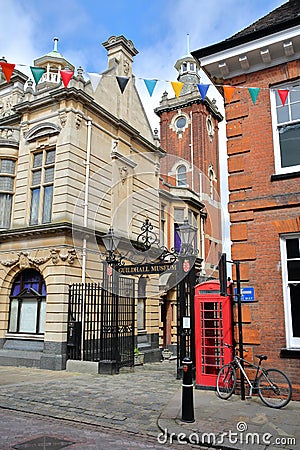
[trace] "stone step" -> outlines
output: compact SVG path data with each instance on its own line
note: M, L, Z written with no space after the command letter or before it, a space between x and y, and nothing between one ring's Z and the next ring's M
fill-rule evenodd
M0 366L19 366L36 368L40 368L40 362L42 355L43 357L43 352L22 350L16 350L8 349L10 350L0 349Z

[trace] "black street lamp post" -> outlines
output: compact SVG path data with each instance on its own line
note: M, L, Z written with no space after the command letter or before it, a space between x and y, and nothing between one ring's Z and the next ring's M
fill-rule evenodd
M182 378L182 362L184 358L189 357L195 367L195 337L194 314L194 289L196 277L195 268L195 262L197 251L194 247L195 237L198 229L190 224L186 218L183 224L178 227L178 233L181 241L181 245L178 256L178 271L179 281L177 285L177 378Z
M109 311L110 308L110 314L108 313L104 320L110 321L111 332L110 341L111 355L106 365L102 363L102 372L115 373L118 371L118 366L120 358L119 351L118 335L119 321L119 277L118 268L120 261L116 253L120 239L115 235L113 229L110 227L108 234L104 235L102 239L104 245L107 253L105 266L106 272L104 279L107 284L105 287L107 291L111 293L111 304L108 303L106 306Z

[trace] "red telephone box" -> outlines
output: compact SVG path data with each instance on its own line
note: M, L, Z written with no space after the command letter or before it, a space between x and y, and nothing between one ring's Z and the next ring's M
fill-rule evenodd
M232 349L224 346L224 343L232 344L233 340L233 328L232 309L230 291L230 286L228 286L228 296L220 296L220 283L216 280L211 280L200 284L195 287L195 341L196 363L196 387L200 388L215 387L217 375L220 368L232 359Z

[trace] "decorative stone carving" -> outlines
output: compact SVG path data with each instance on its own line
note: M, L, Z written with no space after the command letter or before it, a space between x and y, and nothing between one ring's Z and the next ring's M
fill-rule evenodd
M211 143L213 139L215 134L215 130L212 119L211 115L209 115L206 120L206 124L207 130L209 137Z
M67 115L65 111L60 111L59 114L60 123L62 127L65 127L67 120Z
M34 257L30 256L29 252L18 252L16 257L9 260L0 260L0 264L6 267L11 267L17 264L21 270L28 268L42 265L46 263L51 260L53 264L57 264L59 261L59 259L64 262L66 262L71 265L74 263L76 256L76 251L73 249L67 251L67 253L62 254L60 250L55 249L51 249L50 254L44 257Z
M123 166L119 168L120 175L122 183L123 184L124 184L126 179L128 175L128 170L126 166Z
M67 250L69 251L65 254L63 254L59 253L59 257L63 262L67 261L71 266L74 262L76 257L76 252L73 248L72 250Z
M27 121L22 123L21 122L21 127L23 135L24 138L27 134L29 130L29 125Z
M76 118L75 125L78 130L79 129L82 121L82 115L78 113L76 114Z
M127 76L129 73L129 69L130 67L128 59L125 59L123 65L124 74Z

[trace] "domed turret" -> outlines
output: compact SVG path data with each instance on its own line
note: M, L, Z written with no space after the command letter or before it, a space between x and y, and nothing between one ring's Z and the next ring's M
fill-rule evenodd
M54 38L54 49L45 55L40 57L34 61L34 66L43 68L47 71L43 75L39 84L39 88L45 87L45 85L54 85L60 83L60 78L59 71L65 69L74 70L74 66L70 62L66 60L63 56L58 50L58 38Z
M197 89L196 86L200 81L200 75L197 73L200 69L199 62L194 59L190 54L179 59L174 66L179 73L177 80L184 83L184 85L181 91L180 95L182 95L190 93Z

